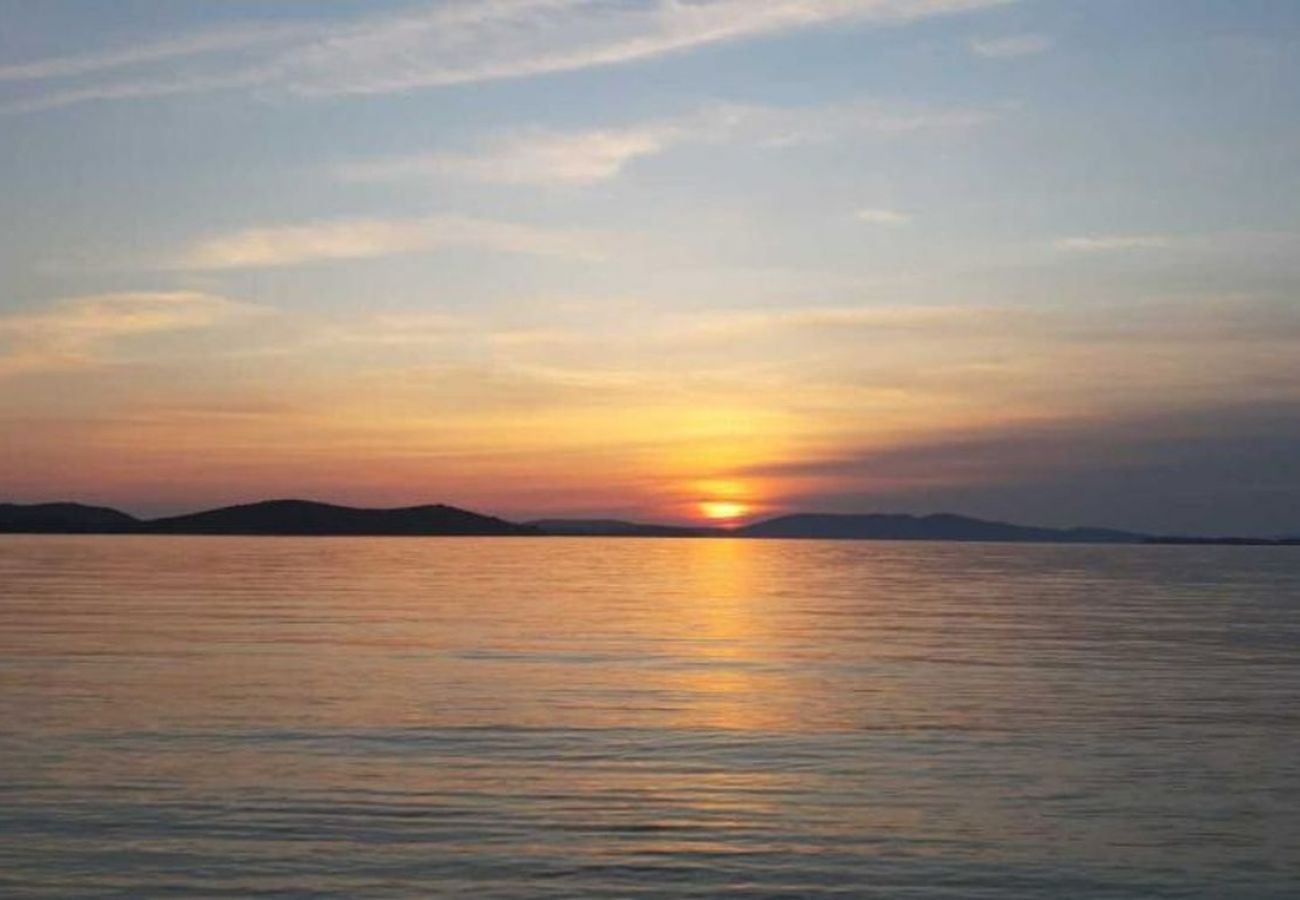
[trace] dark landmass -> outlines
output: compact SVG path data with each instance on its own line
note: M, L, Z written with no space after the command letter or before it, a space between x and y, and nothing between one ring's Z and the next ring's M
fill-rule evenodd
M758 538L966 541L1059 543L1140 543L1148 537L1140 534L1109 529L1089 528L1056 529L1025 526L948 514L918 516L890 514L836 515L828 514L795 514L756 523L736 530L738 536Z
M1104 528L1043 528L948 514L918 516L899 514L792 514L732 529L643 523L609 519L545 519L521 524L442 504L386 509L366 509L302 500L273 500L145 521L114 509L73 503L18 504L0 503L0 533L346 536L437 536L441 535L696 538L810 539L1046 543L1261 546L1300 546L1300 536L1271 539L1227 537L1157 536Z
M243 535L348 535L352 536L515 535L536 535L541 533L531 527L445 505L431 505L392 509L362 509L301 500L278 500L228 507L187 515L144 521L116 510L73 503L55 503L30 505L0 504L0 533L135 534Z
M1144 543L1156 545L1230 546L1300 546L1300 538L1288 537L1275 539L1261 538L1213 537L1160 536L1147 538Z
M206 535L372 535L377 536L420 535L536 535L536 529L446 505L430 505L391 509L363 509L299 500L276 500L223 508L189 515L159 519L143 523L140 530L147 533Z
M555 536L607 536L630 537L703 537L726 536L730 533L726 529L652 524L606 519L544 519L527 523L544 534Z
M113 533L133 531L141 525L140 521L134 517L114 509L73 503L51 503L24 505L7 503L0 503L0 533Z

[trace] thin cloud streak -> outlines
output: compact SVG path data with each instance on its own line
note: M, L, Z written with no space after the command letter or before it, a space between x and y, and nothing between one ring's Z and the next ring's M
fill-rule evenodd
M81 296L60 300L41 310L0 316L0 376L13 374L78 368L103 362L105 353L119 340L147 335L204 328L255 313L257 308L215 295L190 291L130 292Z
M165 81L126 81L75 88L0 105L0 115L13 115L47 111L89 102L152 99L173 96L189 95L256 86L258 79L254 73L237 72L223 75L199 76L181 76Z
M1169 235L1102 235L1080 236L1063 238L1055 242L1056 248L1063 251L1090 253L1099 252L1169 249L1178 243L1178 239Z
M278 63L284 85L292 92L311 95L384 93L444 85L527 76L629 62L717 43L843 22L895 23L1001 5L1011 0L719 0L690 4L670 0L629 4L595 0L502 0L479 7L477 16L457 7L437 15L415 15L374 28L366 28L290 55Z
M932 512L953 508L992 518L1026 519L1055 525L1104 524L1157 533L1230 533L1269 536L1293 532L1295 504L1300 497L1300 406L1294 397L1253 405L1201 405L1116 417L1057 417L989 427L883 446L845 446L823 455L757 465L731 474L735 477L769 479L782 486L782 504L795 508Z
M898 226L909 224L912 220L912 216L896 210L884 208L863 208L854 213L854 217L857 221L867 224L891 226Z
M335 173L347 181L388 182L447 177L510 185L585 186L617 178L632 162L661 155L678 147L734 142L775 149L831 140L839 136L895 137L918 132L961 130L982 126L995 118L996 113L983 109L931 108L875 103L855 103L821 107L785 108L722 104L676 118L570 132L529 129L491 136L471 151L432 153L356 162L337 167ZM906 221L901 213L891 212L893 225Z
M971 52L978 56L991 59L1010 59L1038 55L1051 50L1055 45L1053 39L1045 35L1025 34L991 39L975 40L970 43Z
M643 60L723 42L774 36L794 31L837 24L889 25L1001 6L1017 0L711 0L697 3L657 0L630 3L607 0L464 0L417 11L340 25L274 27L262 43L255 26L181 37L121 50L36 60L6 67L7 80L42 81L156 63L184 63L225 50L236 56L216 71L161 70L136 78L75 86L62 91L22 98L0 107L0 113L28 112L85 102L248 88L290 96L309 97L398 93L417 89L532 76Z
M49 58L28 62L0 66L0 82L38 81L73 77L117 69L134 67L170 59L189 58L224 52L239 51L270 44L304 40L321 35L325 29L321 26L281 25L261 24L214 30L204 33L162 40L121 49Z
M989 328L1001 330L1017 315L1014 309L979 306L937 306L864 305L854 306L798 307L768 311L744 310L722 313L700 314L673 324L672 332L686 337L725 339L763 334L774 334L803 329L827 329L847 334L860 329L940 335L954 329Z
M680 130L670 125L599 130L570 134L538 131L499 138L483 148L482 152L433 154L353 164L339 168L339 174L347 180L381 182L438 177L453 177L500 184L523 185L588 185L615 178L630 163L639 158L660 154L682 138Z
M322 220L304 223L255 227L202 239L164 263L160 268L180 270L215 270L273 268L339 260L354 260L433 251L449 247L474 247L498 252L561 257L587 261L603 259L602 238L594 234L446 215L399 219L366 218Z

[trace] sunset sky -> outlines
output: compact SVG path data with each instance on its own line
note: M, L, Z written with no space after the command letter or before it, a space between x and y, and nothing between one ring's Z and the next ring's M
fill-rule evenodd
M953 512L1050 525L1095 524L1158 531L1300 534L1300 4L1290 0L214 0L0 0L0 501L83 500L149 515L287 495L371 506L445 502L509 517L611 516L670 521L743 519L795 510Z

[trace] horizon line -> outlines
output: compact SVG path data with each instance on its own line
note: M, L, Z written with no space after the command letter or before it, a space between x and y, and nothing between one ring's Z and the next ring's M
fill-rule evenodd
M1300 540L1300 533L1278 533L1267 537L1157 533L1108 526L1086 525L1054 526L986 518L948 510L919 513L880 511L829 512L804 509L719 521L656 521L607 515L546 515L523 517L507 517L445 502L432 502L387 506L357 506L333 501L295 497L273 497L196 509L191 511L146 517L109 505L71 500L24 502L0 500L0 508L9 507L25 508L55 506L70 506L109 511L126 516L140 525L154 524L217 512L277 504L299 504L359 512L386 513L428 509L443 509L493 519L512 526L536 527L538 523L608 523L650 529L656 528L701 532L700 536L720 536L791 518L814 517L825 519L898 519L922 522L937 519L955 519L984 525L1060 533L1101 533L1147 541L1172 540L1221 542L1244 541L1283 542Z

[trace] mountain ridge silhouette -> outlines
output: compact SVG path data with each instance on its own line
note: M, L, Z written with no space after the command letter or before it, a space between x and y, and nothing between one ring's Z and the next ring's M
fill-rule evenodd
M361 508L311 500L277 499L233 505L181 515L144 519L107 507L68 502L26 504L0 503L0 533L294 536L488 536L741 538L1102 544L1269 545L1300 545L1300 537L1258 538L1153 535L1117 529L1088 527L1056 528L1022 525L947 513L920 516L894 513L792 513L732 528L647 523L610 519L577 519L549 518L520 523L440 503L390 508Z
M148 533L218 535L345 535L349 536L513 535L537 534L534 529L494 517L442 504L431 504L383 509L351 507L315 501L285 499L254 502L144 522L142 530Z
M844 514L797 513L762 521L737 529L743 536L762 538L788 538L1041 542L1096 543L1141 543L1151 536L1115 529L1076 527L1062 529L1021 525L948 513L921 516L885 513Z

